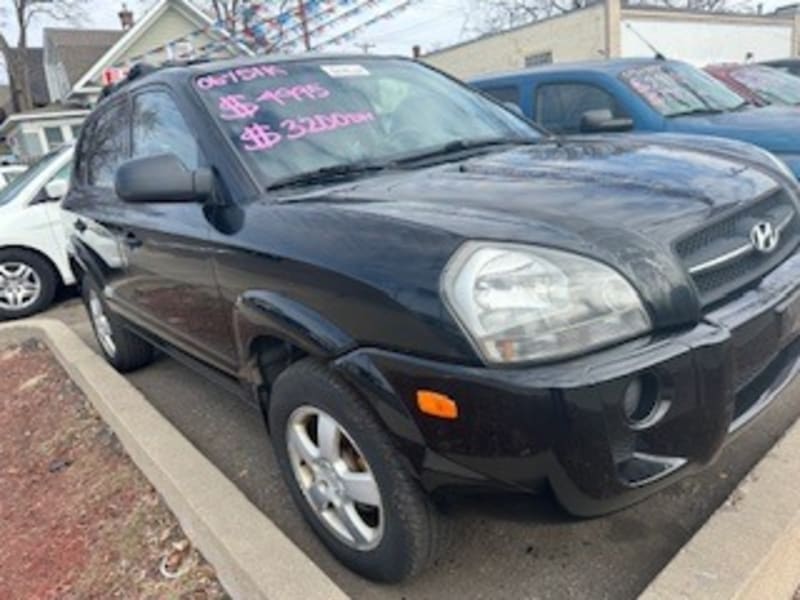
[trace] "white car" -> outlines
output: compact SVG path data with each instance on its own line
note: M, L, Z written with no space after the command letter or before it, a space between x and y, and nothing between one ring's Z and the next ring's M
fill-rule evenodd
M65 147L42 158L0 191L0 320L24 317L42 311L50 305L59 287L75 284L66 251L67 242L60 216L60 200L67 192L71 172L73 151L72 147Z
M4 165L0 166L0 189L4 188L16 178L27 170L27 166L14 164L10 165Z

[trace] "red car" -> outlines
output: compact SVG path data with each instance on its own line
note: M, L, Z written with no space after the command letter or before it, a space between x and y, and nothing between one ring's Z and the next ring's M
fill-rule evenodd
M779 105L800 105L800 78L796 77L778 69L758 64L743 64L730 63L706 66L705 71L724 83L732 90L756 106Z

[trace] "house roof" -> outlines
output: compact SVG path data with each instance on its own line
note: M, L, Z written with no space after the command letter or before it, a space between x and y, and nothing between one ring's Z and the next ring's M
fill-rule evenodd
M44 106L48 104L50 100L45 75L43 60L43 48L29 47L26 52L26 69L28 73L34 106ZM13 56L21 52L19 49L11 48L9 53Z
M97 61L100 57L122 37L125 32L121 30L97 30L46 28L44 32L45 44L50 44L56 51L60 60L64 66L68 80L70 85L74 85Z
M97 86L93 83L98 81L104 69L113 65L123 57L125 53L171 5L176 8L200 28L208 27L208 34L221 40L227 36L215 30L213 20L201 10L191 0L158 0L131 29L125 31L112 47L108 49L74 85L73 90L89 89ZM231 42L245 56L254 54L244 45Z

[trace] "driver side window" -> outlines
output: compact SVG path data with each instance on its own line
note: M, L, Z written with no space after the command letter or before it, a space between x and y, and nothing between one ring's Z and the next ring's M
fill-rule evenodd
M177 105L166 91L146 91L135 96L134 101L132 129L132 158L139 158L169 153L173 154L179 158L187 169L192 170L197 169L203 162L198 144L195 137L186 123Z
M585 112L593 110L609 110L613 118L624 118L628 116L611 94L594 85L579 83L558 83L542 85L537 89L535 119L542 126L555 133L566 134L575 134L581 132L581 121Z

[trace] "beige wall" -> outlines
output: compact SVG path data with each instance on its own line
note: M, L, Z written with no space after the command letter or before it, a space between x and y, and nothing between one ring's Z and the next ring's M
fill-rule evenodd
M516 29L503 34L492 36L423 56L423 60L458 77L467 78L489 72L524 68L526 56L552 51L554 62L594 59L602 58L607 49L606 34L606 9L602 3L582 10Z

